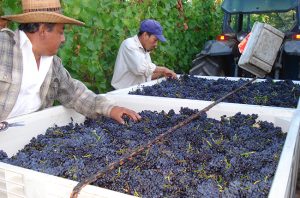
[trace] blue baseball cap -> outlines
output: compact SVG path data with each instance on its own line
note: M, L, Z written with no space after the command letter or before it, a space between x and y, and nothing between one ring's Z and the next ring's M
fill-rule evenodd
M162 42L166 42L166 38L163 35L163 29L159 22L156 21L152 19L147 19L143 21L142 21L140 25L140 31L145 32L151 33L152 34L156 36L158 40L160 40Z

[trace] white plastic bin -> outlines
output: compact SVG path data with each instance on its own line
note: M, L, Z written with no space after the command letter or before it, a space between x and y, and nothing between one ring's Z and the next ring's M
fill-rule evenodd
M140 88L142 89L144 85L145 86L152 86L166 80L165 78L159 78L161 79L154 80L140 84L141 85L135 85L127 88L115 90L107 93L107 95L128 95L129 93L130 92L135 91ZM237 81L241 79L246 80L251 80L251 78L232 77L228 77L210 76L197 76L195 77L211 80L225 79L233 81ZM257 79L254 83L258 82L262 82L266 80L264 79ZM300 99L298 99L298 101L297 108L300 109ZM293 81L293 83L300 85L300 81ZM141 97L146 97L145 100L149 97L149 96L138 95ZM274 80L274 82L281 81L283 80ZM244 104L247 105L253 105L251 104ZM150 96L152 97L158 97L156 96ZM239 104L237 103L232 103L235 104ZM157 98L161 98L163 97L159 97ZM204 100L200 100L198 101L202 101ZM180 75L177 76L180 77Z
M231 116L238 112L246 114L258 114L258 119L273 122L275 126L282 127L283 131L288 132L287 138L280 159L279 163L270 193L270 197L290 197L295 191L295 173L297 172L298 162L296 155L299 151L298 145L299 143L298 135L300 115L299 111L294 109L237 104L225 103L220 103L208 112L208 117L219 119L223 115ZM0 163L0 197L19 198L23 197L34 198L48 197L55 198L69 197L73 189L77 182L65 179L3 163ZM47 128L56 124L60 126L67 124L71 121L71 117L77 122L84 122L84 117L74 111L58 106L42 111L8 120L8 122L24 121L26 126L9 128L7 131L0 133L0 149L4 150L11 156L28 143L31 138L45 132ZM119 105L127 107L136 111L147 110L166 111L173 109L178 112L181 107L188 107L194 109L201 109L212 103L207 101L188 100L182 99L166 98L148 97L146 101L144 97L125 95L106 95L109 99L113 100ZM133 197L121 193L94 186L88 185L80 192L79 198L98 198Z

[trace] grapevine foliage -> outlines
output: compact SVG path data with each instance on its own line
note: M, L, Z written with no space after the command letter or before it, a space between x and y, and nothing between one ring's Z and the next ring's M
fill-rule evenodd
M231 117L222 116L220 121L206 117L206 114L175 132L163 141L153 146L140 155L93 183L94 185L129 194L145 197L267 197L286 136L279 127L275 127L272 123L261 121L256 121L257 115L245 115L238 113ZM103 169L106 165L117 160L122 156L153 139L187 117L197 111L186 108L182 108L179 115L172 110L168 112L160 112L144 111L140 113L143 118L140 122L136 123L126 118L126 124L121 125L106 117L102 117L97 120L88 119L82 124L70 123L66 126L49 128L44 135L40 135L35 138L14 156L9 158L0 153L0 158L3 162L70 179L80 181Z
M125 39L138 33L140 22L147 18L153 18L160 22L164 29L164 34L168 41L164 43L160 43L157 49L152 52L151 56L153 61L158 65L164 65L174 70L178 73L188 72L192 61L202 48L205 42L215 37L221 30L221 24L223 15L220 7L221 1L211 0L205 0L181 1L180 6L178 1L146 0L103 0L99 1L91 0L60 0L65 15L83 21L86 25L82 27L70 26L66 26L65 31L66 41L59 53L64 65L74 78L81 80L88 87L94 91L101 92L106 92L112 89L110 83L112 77L114 65L120 44ZM21 0L0 0L0 14L3 15L22 13ZM9 23L16 29L17 23Z
M214 101L220 98L230 92L245 84L248 80L244 79L240 79L236 81L224 78L220 78L216 80L195 77L197 76L182 75L177 79L168 79L166 80L151 86L144 86L138 87L138 89L134 91L130 91L129 94L136 95L156 96L165 97L191 99ZM296 108L300 94L300 84L295 84L292 80L274 81L271 79L265 79L267 81L255 82L225 99L224 102L248 104L271 106L294 108Z

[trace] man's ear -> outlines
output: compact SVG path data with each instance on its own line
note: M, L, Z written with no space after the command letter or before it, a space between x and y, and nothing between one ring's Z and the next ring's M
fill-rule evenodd
M144 32L143 35L146 36L144 37L149 36L148 32Z
M38 31L41 36L44 36L47 30L47 26L44 24L40 24L39 29Z
M143 39L144 38L148 35L147 32L143 32L142 35Z
M0 29L7 27L8 21L0 18Z

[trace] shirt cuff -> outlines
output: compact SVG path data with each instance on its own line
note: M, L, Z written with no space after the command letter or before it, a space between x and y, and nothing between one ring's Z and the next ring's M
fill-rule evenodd
M110 113L112 109L115 105L115 102L112 101L107 99L105 96L99 95L97 97L96 105L97 113L101 114L107 117L110 117Z

